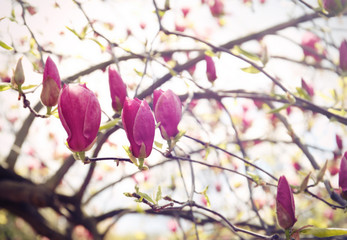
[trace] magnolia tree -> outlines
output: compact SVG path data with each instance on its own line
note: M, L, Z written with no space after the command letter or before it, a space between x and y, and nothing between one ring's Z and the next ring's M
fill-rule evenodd
M217 0L171 1L167 0L99 1L17 1L2 2L0 29L1 60L0 169L0 239L7 239L51 239L304 239L329 238L346 239L347 175L347 155L344 151L346 139L347 49L347 0L267 0Z

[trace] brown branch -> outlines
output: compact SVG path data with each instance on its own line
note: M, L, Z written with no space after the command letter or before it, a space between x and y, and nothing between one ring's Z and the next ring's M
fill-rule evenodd
M22 125L20 129L16 134L16 137L9 154L6 159L6 162L8 166L8 169L13 170L14 170L15 165L18 157L19 156L21 147L25 140L28 134L30 128L35 118L35 115L31 114L29 114L29 115L25 120ZM44 106L39 102L38 102L33 109L37 112Z
M76 161L71 154L64 160L64 162L60 168L52 177L47 180L45 184L49 189L53 190L58 186L65 175L70 168L75 162Z
M279 180L271 174L266 171L263 169L259 167L245 159L234 154L228 151L213 144L204 142L200 140L187 135L184 135L184 137L188 138L205 146L209 146L219 150L229 155L238 159L251 166L264 173L274 180L277 181Z
M8 202L1 202L0 200L0 206L6 209L16 215L22 218L35 230L37 234L48 237L49 239L56 240L72 240L71 236L61 234L56 230L52 229L41 214L39 213L38 209L32 206L27 203L19 203L15 204Z
M294 143L298 146L310 162L312 166L315 170L319 170L320 168L319 166L312 155L307 148L307 146L303 144L301 140L295 133L291 126L288 122L285 117L280 114L281 113L276 112L275 115L283 124L287 130L289 135L292 139ZM267 102L267 103L271 109L275 109L272 103Z
M276 25L256 33L245 36L228 42L220 46L220 48L229 49L236 45L240 45L243 43L253 40L261 39L263 37L270 34L273 34L281 30L285 29L289 27L294 27L301 23L312 20L321 16L317 13L311 13L313 14L304 15L300 17L281 24ZM152 94L154 90L158 88L172 77L171 73L167 73L138 95L137 97L141 99L147 96ZM188 69L193 66L200 61L204 59L204 54L200 54L199 56L190 60L183 64L175 66L172 70L176 72L181 72L184 70ZM179 36L188 37L192 37L183 33L175 32L166 32L172 34ZM213 50L217 47L213 45L199 39L199 41L203 42L210 46Z

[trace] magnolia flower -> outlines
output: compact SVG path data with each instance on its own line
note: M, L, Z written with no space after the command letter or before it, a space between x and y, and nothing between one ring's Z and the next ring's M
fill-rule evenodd
M339 50L340 57L340 61L339 65L340 67L343 71L347 71L347 42L345 39L341 44Z
M123 109L122 115L122 119L123 125L130 143L130 149L134 157L139 158L145 158L149 156L152 150L154 140L155 128L155 124L153 115L150 108L148 104L145 100L133 99L126 98Z
M303 46L303 50L305 57L311 56L312 57L316 60L314 61L320 62L322 59L322 57L318 55L325 55L325 51L322 47L320 41L321 41L319 37L316 35L310 32L306 32L303 36L301 45Z
M158 123L160 123L159 127L161 132L162 137L167 140L173 138L177 135L179 131L178 131L177 127L181 119L182 111L182 104L180 100L177 95L170 90L165 91L159 90L155 90L153 94L153 106L155 118Z
M126 86L122 79L116 70L110 67L108 70L109 78L110 93L112 101L112 106L114 110L118 112L122 110L126 96L127 96L127 91Z
M215 65L212 58L209 56L205 55L206 67L206 73L207 77L210 82L214 82L215 81L217 77L216 74L216 70Z
M343 148L343 142L341 137L337 134L335 136L336 143L339 150L342 150Z
M295 223L297 220L295 217L295 206L293 194L291 189L285 176L281 176L278 182L276 201L276 210L278 222L280 226L284 229L288 229L292 227Z
M344 155L341 160L339 172L339 187L342 189L341 196L347 200L347 152L345 152Z
M25 77L22 64L22 58L20 58L17 63L16 67L14 71L14 74L11 80L12 86L16 87L14 88L21 87L25 80Z
M301 82L301 84L302 88L306 91L309 96L312 97L314 96L314 90L312 86L308 85L304 79L302 77Z
M101 118L101 109L97 98L93 92L86 87L86 85L65 85L60 94L58 101L58 109L60 120L68 135L67 142L70 149L75 152L80 152L88 150L93 146L100 126Z
M58 103L58 99L61 88L61 82L58 70L55 64L51 59L49 56L46 61L43 76L43 80L42 84L43 86L41 94L41 101L45 106L50 107L54 106Z
M224 5L222 1L223 0L214 0L213 3L211 3L209 7L210 9L211 14L215 17L218 17L224 14Z
M342 11L347 5L347 0L323 0L323 6L326 11L331 14L336 14Z

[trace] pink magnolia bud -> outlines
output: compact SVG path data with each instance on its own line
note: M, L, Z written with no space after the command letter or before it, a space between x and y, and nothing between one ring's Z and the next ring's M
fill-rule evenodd
M186 15L187 16L190 11L190 8L188 7L184 7L182 8L181 9L181 10L185 19Z
M309 96L312 97L314 96L314 90L312 86L308 85L304 79L302 77L301 82L301 84L302 88L306 91Z
M340 64L339 62L340 67L343 71L347 71L347 42L345 39L341 44L340 49L339 47L340 60Z
M165 91L159 90L154 90L153 97L153 106L155 118L158 123L160 123L159 127L161 132L162 137L167 140L173 138L177 135L179 131L178 131L177 127L181 119L182 111L182 104L180 100L177 95L170 90Z
M323 0L323 6L326 11L330 14L336 14L342 11L347 5L347 0Z
M14 87L18 87L22 85L24 83L25 79L25 77L22 64L22 58L20 58L17 63L16 67L14 71L14 74L11 80L11 82Z
M44 105L50 107L54 106L57 104L59 95L61 88L61 81L58 70L55 64L51 59L49 56L46 61L43 76L43 83L42 81L43 86L41 94L41 100Z
M216 79L217 78L216 73L215 65L212 58L209 56L205 55L206 67L206 71L207 77L210 82L214 82Z
M179 32L184 32L186 28L185 26L179 23L175 23L175 30Z
M341 160L339 172L339 186L342 190L342 194L341 192L342 197L346 198L347 200L347 152L345 152L344 155Z
M112 101L112 106L114 110L118 112L122 110L126 96L127 96L127 91L126 86L122 79L116 70L110 67L108 70L109 77L110 93Z
M284 229L288 229L292 227L295 223L297 220L295 217L295 206L293 194L291 189L285 176L281 176L278 182L276 201L276 212L279 225Z
M323 59L317 54L325 55L325 52L320 45L320 38L316 35L310 32L306 32L303 36L301 45L304 47L303 50L305 57L311 56L312 57L316 60L315 61L319 62Z
M155 124L153 115L150 108L148 104L145 100L133 99L126 98L123 109L122 115L122 119L123 125L130 143L130 149L134 157L141 158L145 158L149 156L152 150L154 138L155 130Z
M336 143L339 150L342 150L343 148L343 142L341 137L337 134L336 133L335 140L336 138Z
M210 10L211 14L215 17L218 17L224 14L224 5L222 1L223 0L214 0L212 4L210 6Z
M68 135L67 142L69 147L72 151L79 152L89 150L94 143L100 126L101 118L101 109L97 98L93 92L84 85L65 85L60 94L58 101L58 109L60 120Z

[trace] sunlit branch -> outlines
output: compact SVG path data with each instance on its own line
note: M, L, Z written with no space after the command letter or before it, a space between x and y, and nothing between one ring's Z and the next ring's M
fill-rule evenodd
M238 159L251 166L264 173L274 180L277 181L278 179L271 174L266 171L263 169L250 162L245 159L234 154L213 144L204 142L198 139L196 139L190 136L186 135L184 135L185 137L190 139L203 145L206 146L212 147L221 151L229 155Z

